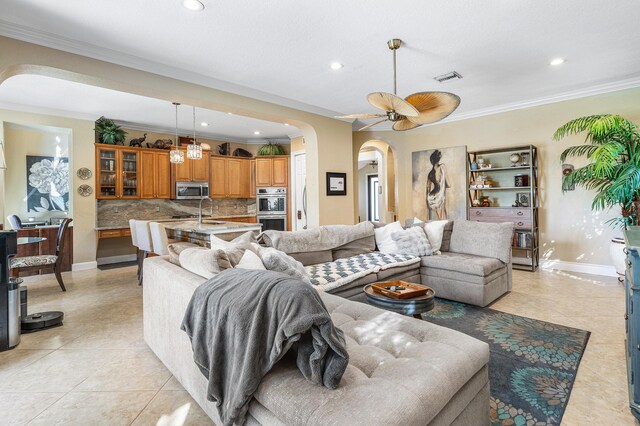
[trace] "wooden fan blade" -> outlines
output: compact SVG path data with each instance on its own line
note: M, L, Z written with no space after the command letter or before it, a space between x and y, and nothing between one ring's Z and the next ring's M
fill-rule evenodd
M419 111L419 116L406 116L411 122L422 125L436 122L445 118L455 111L460 103L460 97L454 94L447 92L418 92L408 96L404 99Z
M421 126L421 124L418 124L411 121L407 118L408 119L402 119L398 121L396 121L393 125L393 130L398 131L404 131L413 129L417 127Z
M362 119L375 118L386 117L386 114L370 114L364 113L362 114L352 114L340 116L336 116L333 118L351 118Z
M412 105L403 99L393 94L382 92L375 92L369 94L367 97L368 102L373 106L388 112L390 111L394 111L399 114L409 117L419 117L419 111Z
M385 119L369 124L359 129L358 130L358 131L362 131L367 129L371 127L384 122L388 120L385 117Z

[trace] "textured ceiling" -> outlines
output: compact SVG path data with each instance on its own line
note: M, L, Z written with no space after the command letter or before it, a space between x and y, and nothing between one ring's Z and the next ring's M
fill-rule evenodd
M504 0L485 2L470 0L437 1L407 0L399 2L372 0L306 2L297 0L259 1L204 0L205 10L197 14L182 7L180 0L112 0L108 2L93 0L44 1L40 0L1 0L0 5L0 33L31 40L35 34L49 45L118 62L130 62L134 56L141 67L167 74L161 65L184 71L185 80L201 75L220 88L246 94L253 89L257 98L267 98L271 95L294 102L306 110L318 109L327 113L373 112L364 97L371 91L392 91L391 55L385 44L388 39L398 37L407 43L398 53L398 93L403 96L422 90L447 90L461 95L462 103L452 119L510 106L515 107L540 100L559 99L564 94L587 93L589 88L625 81L634 86L640 79L640 10L637 0L538 0L534 1ZM442 84L434 81L433 77L453 70L462 74L465 79ZM566 64L551 68L547 63L555 57L567 58ZM344 63L344 69L332 71L328 65L335 60Z

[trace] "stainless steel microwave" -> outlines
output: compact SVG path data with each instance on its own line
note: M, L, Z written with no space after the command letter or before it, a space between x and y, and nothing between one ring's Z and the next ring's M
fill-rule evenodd
M207 182L176 182L176 199L200 199L203 197L209 197L209 186Z

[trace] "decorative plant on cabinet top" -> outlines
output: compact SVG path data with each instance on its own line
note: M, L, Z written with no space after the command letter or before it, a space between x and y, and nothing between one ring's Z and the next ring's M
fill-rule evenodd
M587 132L585 144L570 147L563 151L560 158L562 162L571 157L584 157L590 162L586 165L576 169L563 176L563 191L573 185L597 191L592 203L592 210L596 211L617 207L621 209L621 214L607 222L618 227L638 225L640 217L640 132L638 126L623 117L616 115L594 115L575 119L561 126L554 134L554 139L557 141L567 136Z
M125 140L126 132L112 120L103 116L96 120L94 130L98 137L98 141L101 143L115 145L123 145Z
M261 146L256 155L260 156L286 155L286 151L282 145L277 143L268 142L267 144Z

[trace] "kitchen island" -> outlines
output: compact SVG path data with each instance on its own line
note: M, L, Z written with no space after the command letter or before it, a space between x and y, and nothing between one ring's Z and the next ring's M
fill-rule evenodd
M191 242L203 246L210 246L211 234L224 240L229 241L242 234L248 231L254 231L257 233L261 232L261 224L255 223L228 222L210 219L204 219L201 224L196 220L166 221L162 221L167 233L168 238L178 240Z

